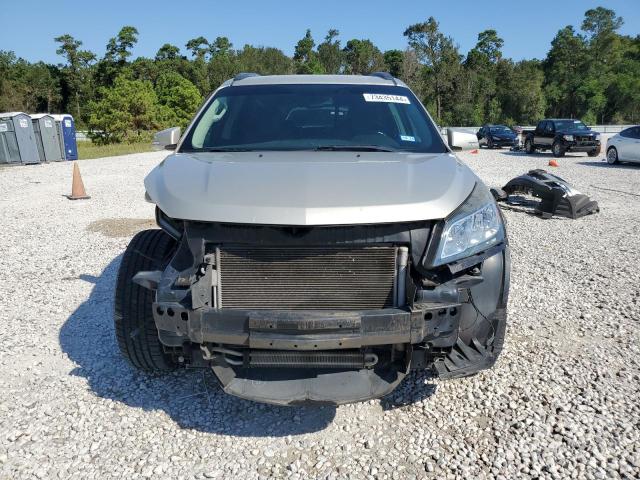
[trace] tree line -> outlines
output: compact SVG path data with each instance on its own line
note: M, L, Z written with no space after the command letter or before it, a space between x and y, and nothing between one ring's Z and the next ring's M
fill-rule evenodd
M139 35L135 26L125 26L107 43L103 57L81 47L83 42L67 34L55 38L57 53L65 60L62 64L32 63L17 57L14 52L0 50L0 111L67 112L73 114L80 127L89 129L94 140L105 143L147 139L151 131L170 126L186 126L204 98L225 80L240 72L254 72L262 74L366 74L377 71L387 71L409 84L440 125L480 125L485 123L532 124L544 116L580 118L587 123L634 123L640 121L640 36L632 37L618 33L624 21L612 10L600 7L586 11L579 30L569 25L558 31L545 58L515 61L502 55L504 41L493 28L480 32L475 46L465 56L452 38L444 33L434 18L409 26L404 32L407 49L381 51L370 39L351 39L343 43L338 30L330 29L319 44L309 29L297 43L292 57L273 47L245 45L237 50L226 36L210 40L201 36L187 41L184 50L169 43L161 45L154 58L131 57Z

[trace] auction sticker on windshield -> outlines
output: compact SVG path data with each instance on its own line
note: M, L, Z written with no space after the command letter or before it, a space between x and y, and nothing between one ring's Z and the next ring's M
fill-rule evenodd
M410 101L407 96L386 94L368 93L363 93L365 101L370 102L400 103L406 104L410 104Z

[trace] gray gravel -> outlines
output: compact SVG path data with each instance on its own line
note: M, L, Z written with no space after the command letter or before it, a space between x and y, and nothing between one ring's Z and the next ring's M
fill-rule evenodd
M0 169L0 327L0 479L35 478L292 478L639 478L640 458L640 197L597 189L603 187L640 194L640 166L611 166L581 154L561 159L557 173L600 202L601 214L579 220L544 220L506 211L513 250L513 270L506 349L495 368L469 379L441 382L422 375L411 375L397 391L383 400L332 408L278 408L236 399L220 393L209 372L181 372L165 377L151 377L133 371L118 354L112 330L112 292L119 260L130 236L153 217L152 206L144 202L142 178L163 156L162 152L79 162L91 200L72 202L61 196L70 190L71 163ZM529 156L483 150L477 155L466 153L460 155L492 186L530 169L547 166L549 155Z

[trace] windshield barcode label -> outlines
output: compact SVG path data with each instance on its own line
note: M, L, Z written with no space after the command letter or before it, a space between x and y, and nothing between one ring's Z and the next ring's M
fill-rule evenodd
M363 93L365 101L370 102L400 103L406 104L410 104L408 97L399 95L382 94L368 93Z

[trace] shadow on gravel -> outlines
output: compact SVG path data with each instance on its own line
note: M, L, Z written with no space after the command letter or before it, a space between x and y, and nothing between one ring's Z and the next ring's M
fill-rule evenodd
M71 373L86 379L90 388L97 396L149 411L163 411L181 427L212 433L248 437L297 435L322 430L333 421L337 409L331 406L309 407L278 407L251 402L227 395L218 387L213 373L207 370L182 370L163 376L147 375L137 371L124 360L117 347L113 330L113 292L121 255L112 260L99 277L80 275L80 279L94 284L90 295L65 322L59 334L59 341L62 349L77 366Z
M379 400L383 410L393 410L415 404L427 399L436 394L437 389L437 385L433 383L434 375L426 371L412 371L396 389L388 395Z
M559 158L560 160L563 158L578 158L583 155L580 153L566 153L564 157L555 157L552 152L537 152L532 154L528 154L524 151L503 151L497 150L496 152L503 155L521 157L534 158L538 157L543 158Z
M577 162L577 164L592 167L601 167L611 169L623 169L629 170L633 169L636 170L640 168L640 164L636 163L628 163L616 164L612 165L606 162L606 160L596 160L594 161L589 161Z

